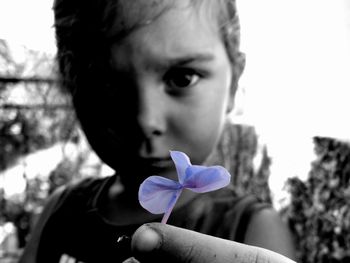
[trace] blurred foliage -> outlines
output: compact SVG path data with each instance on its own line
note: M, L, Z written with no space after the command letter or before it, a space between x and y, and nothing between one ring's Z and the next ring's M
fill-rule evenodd
M53 111L49 109L45 109L45 107L38 109L31 109L18 107L10 109L4 108L1 107L1 99L0 102L0 171L4 170L9 167L15 164L20 157L51 146L56 143L63 140L66 141L72 139L77 135L74 130L74 117L63 110L59 111Z
M56 75L56 69L52 55L33 51L18 47L16 49L16 55L20 54L21 59L16 59L6 41L0 39L0 148L0 172L15 164L20 157L50 146L59 141L68 140L73 136L73 132L75 128L75 120L68 100L60 91L58 87L59 83L55 81Z
M259 144L259 139L256 131L254 127L247 125L236 125L228 124L225 128L222 138L218 146L210 163L213 164L219 164L227 168L230 172L232 176L232 181L234 190L238 195L253 194L265 202L271 203L271 193L268 182L270 174L270 170L271 160L269 156L265 145Z
M350 262L350 151L350 144L332 138L314 137L315 152L317 157L312 166L306 181L302 181L297 178L292 178L288 181L287 186L291 195L291 204L281 213L289 222L291 228L295 235L300 262L307 263L326 263Z
M56 80L56 71L52 55L42 53L17 47L17 57L20 52L20 59L16 58L6 41L0 39L0 177L5 177L7 170L22 164L24 159L31 154L44 149L49 148L58 143L78 143L79 136L75 117L67 99L59 90L59 84ZM22 177L25 182L25 192L10 196L6 195L6 189L0 184L0 226L6 222L13 222L17 229L19 246L24 246L26 238L29 232L33 219L32 215L39 213L50 191L59 185L63 184L72 179L73 173L67 173L65 180L58 181L54 172L50 177L51 181L55 184L49 183L47 178L40 177L28 178L24 168ZM56 171L62 170L62 165L58 165ZM66 162L66 166L72 163Z
M56 67L53 54L51 54L34 50L28 49L26 47L13 43L8 43L5 39L0 39L0 76L23 77L31 77L50 78L55 77Z

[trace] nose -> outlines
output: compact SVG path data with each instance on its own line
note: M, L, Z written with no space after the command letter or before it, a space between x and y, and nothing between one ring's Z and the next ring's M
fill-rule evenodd
M161 136L166 130L166 103L164 99L164 95L161 90L161 89L155 86L148 85L144 85L139 88L138 113L137 120L140 128L142 132L146 138L150 139L154 137Z

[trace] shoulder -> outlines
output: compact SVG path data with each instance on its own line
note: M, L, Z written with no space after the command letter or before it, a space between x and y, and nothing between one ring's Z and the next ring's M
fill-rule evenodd
M65 197L72 196L79 197L83 196L90 197L97 195L106 184L109 184L114 181L115 176L109 176L107 177L89 177L74 181L62 187L62 189L58 189L54 192L52 196L54 196L60 193L56 193L58 192L63 192L61 195L61 199L65 199Z
M93 198L97 194L99 190L104 184L104 182L108 181L108 178L83 178L85 179L78 180L59 187L49 196L44 207L39 219L39 222L37 222L38 227L43 227L50 217L54 214L60 211L66 207L77 202L81 203L81 200L83 200L84 204L88 204L89 200ZM76 210L76 206L71 208Z
M244 243L269 249L276 252L284 255L291 258L295 258L294 244L293 243L292 236L286 224L282 220L280 216L277 211L272 208L265 208L257 211L252 215L245 234Z
M100 190L110 179L108 178L86 178L81 180L73 182L58 188L49 196L43 209L38 219L35 224L34 228L31 232L30 239L26 246L19 262L31 263L37 262L37 257L40 245L44 234L49 235L54 228L58 232L61 224L55 224L63 218L68 221L67 213L71 217L76 215L80 210L84 208L92 197L97 194Z

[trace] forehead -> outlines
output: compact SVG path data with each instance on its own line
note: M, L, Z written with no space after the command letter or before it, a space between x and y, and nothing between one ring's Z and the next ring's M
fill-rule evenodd
M227 53L220 35L212 29L212 24L208 18L198 14L197 10L188 8L181 5L168 10L158 17L151 23L136 29L123 38L112 41L110 48L111 56L109 61L115 70L125 72L132 72L141 76L145 76L149 77L148 73L153 72L162 72L170 67L174 65L186 64L195 63L212 67L228 60Z
M188 9L206 21L214 21L218 20L217 8L219 0L120 0L118 1L114 1L107 6L105 12L104 16L107 22L106 30L105 32L108 37L116 37L130 34L134 30L149 24L156 20L163 15L171 10L178 9Z

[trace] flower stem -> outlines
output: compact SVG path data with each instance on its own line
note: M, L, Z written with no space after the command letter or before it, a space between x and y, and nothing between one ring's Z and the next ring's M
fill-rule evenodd
M167 221L177 201L181 194L183 189L182 188L178 190L169 204L169 206L162 219L161 222L162 223L166 224Z

